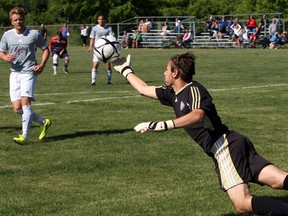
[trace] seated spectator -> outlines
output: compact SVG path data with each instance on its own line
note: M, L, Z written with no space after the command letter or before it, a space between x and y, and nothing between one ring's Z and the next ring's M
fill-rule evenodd
M257 26L257 23L255 18L251 15L249 15L249 17L246 23L247 28L249 32L249 33L253 31Z
M211 27L209 36L209 40L213 39L211 38L216 38L216 40L220 39L222 36L221 29L221 25L218 20L215 20L215 21Z
M213 17L211 15L209 19L209 20L205 22L205 27L207 32L210 32L211 28L215 21Z
M182 47L185 48L189 48L190 46L190 42L192 42L192 37L191 33L187 27L185 30L185 33L182 39Z
M144 23L143 21L142 29L142 33L146 33L150 31L152 27L151 23L147 18Z
M141 46L141 42L143 41L141 32L138 30L136 32L135 39L133 39L132 43L132 47L135 48L139 48Z
M169 34L170 33L171 33L168 23L168 22L165 21L163 24L162 28L162 32L159 34L163 36L164 39L165 37L165 36Z
M259 37L261 32L261 27L259 26L263 26L259 23L258 27L255 28L252 32L249 37L250 37L250 40L249 47L253 47L255 42Z
M233 40L237 41L235 42L240 49L241 47L241 45L243 40L242 35L243 35L243 31L241 25L237 22L235 22L231 27L231 28L233 31L232 39L229 41L235 41Z
M275 32L273 36L270 38L270 42L269 47L271 49L277 49L281 41L281 37L280 39L278 32Z
M221 16L223 17L219 20L220 26L220 31L223 35L223 32L225 34L227 32L228 22L225 17L226 16Z
M121 42L121 47L123 50L124 46L128 49L129 45L128 40L129 39L126 31L124 31L123 34Z
M281 37L281 45L287 44L288 42L288 37L287 32L284 31L284 33L283 31L280 37Z
M182 22L177 18L175 20L175 26L173 31L175 32L173 33L181 33L179 32L183 31L184 27Z

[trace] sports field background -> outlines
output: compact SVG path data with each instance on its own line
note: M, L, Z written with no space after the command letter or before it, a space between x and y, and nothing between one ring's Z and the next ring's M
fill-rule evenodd
M155 120L168 120L174 117L172 109L163 106L157 101L139 96L125 80L122 76L114 71L112 85L107 85L103 64L100 66L96 86L91 86L91 57L84 48L72 46L68 48L71 60L69 67L70 73L67 75L62 72L63 60L60 64L58 75L54 77L50 58L45 70L39 77L36 92L37 101L33 102L33 109L42 116L51 119L53 123L44 142L38 142L39 126L33 123L30 136L30 146L21 146L14 144L13 137L21 133L21 117L13 113L9 99L9 63L0 61L0 191L0 215L130 215L194 215L198 216L223 215L235 215L236 213L225 193L220 190L212 160L181 130L175 130L162 133L152 133L140 134L133 131L133 127L141 122ZM282 169L288 171L287 156L288 125L287 118L288 81L287 62L288 49L271 50L265 49L212 49L206 50L197 49L191 50L197 56L196 73L195 79L207 87L213 97L223 122L233 129L241 132L249 137L254 143L258 152ZM151 85L162 85L164 68L172 55L188 51L179 49L129 49L121 51L123 56L132 55L132 65L137 75ZM251 184L251 191L256 195L265 195L288 202L288 191L277 191L269 188Z

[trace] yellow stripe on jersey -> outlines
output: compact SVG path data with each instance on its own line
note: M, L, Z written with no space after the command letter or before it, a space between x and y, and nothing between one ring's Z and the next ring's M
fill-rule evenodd
M214 155L215 159L217 160L221 178L221 183L222 187L226 190L235 186L243 183L243 181L236 170L236 169L231 158L231 157L228 146L228 142L225 134L224 134L215 142L211 150Z
M192 99L192 107L191 105L192 110L195 109L199 109L200 107L201 97L200 92L198 88L198 87L193 86L191 87Z

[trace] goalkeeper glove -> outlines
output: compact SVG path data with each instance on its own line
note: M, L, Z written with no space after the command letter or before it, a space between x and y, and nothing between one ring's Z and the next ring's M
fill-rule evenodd
M175 127L173 120L169 120L167 121L162 121L158 122L154 121L141 123L134 127L134 130L137 132L141 131L143 133L147 131L158 132L165 131L170 129L174 129Z
M115 60L112 64L113 64L115 70L122 74L126 79L127 77L130 73L134 73L134 72L131 66L130 65L130 56L131 58L130 53L127 57L127 59L125 58L119 58Z

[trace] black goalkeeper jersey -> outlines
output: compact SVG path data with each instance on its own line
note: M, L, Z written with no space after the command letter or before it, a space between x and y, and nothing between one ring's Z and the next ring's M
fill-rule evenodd
M159 100L162 104L173 107L175 113L177 118L178 118L187 114L195 109L200 109L204 110L206 114L204 121L192 125L186 128L185 129L192 139L201 146L208 156L212 156L211 149L215 141L223 134L228 133L228 127L222 123L221 119L218 115L214 104L213 103L212 98L206 88L199 83L194 81L187 85L180 91L176 94L172 88L160 87L156 87L156 93Z

